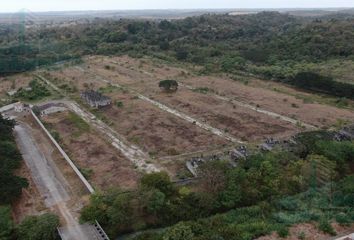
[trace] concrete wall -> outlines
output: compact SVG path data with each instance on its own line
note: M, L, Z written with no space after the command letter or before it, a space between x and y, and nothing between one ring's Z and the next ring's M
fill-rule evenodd
M33 111L31 110L30 112L38 124L40 125L44 132L45 132L52 142L57 148L62 155L72 168L83 183L86 187L90 193L94 193L94 190L90 183L89 183L79 170L68 156L60 146L57 142L52 136L42 123L39 118L35 115Z

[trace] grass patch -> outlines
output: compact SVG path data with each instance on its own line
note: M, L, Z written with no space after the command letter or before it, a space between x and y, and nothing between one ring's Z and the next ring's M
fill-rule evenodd
M193 92L202 93L202 94L206 94L210 92L213 92L213 90L207 87L200 87L193 89Z
M27 88L20 88L14 97L17 99L21 100L30 101L36 101L41 100L52 95L51 93L45 85L45 84L42 83L35 79L29 83L29 84Z
M90 130L90 126L80 117L76 114L72 112L69 112L68 119L76 128L78 130L74 132L73 135L77 137L86 132L89 132Z

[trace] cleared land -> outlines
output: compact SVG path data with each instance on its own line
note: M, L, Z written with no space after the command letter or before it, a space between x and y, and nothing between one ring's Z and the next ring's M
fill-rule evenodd
M313 102L312 99L316 100L316 96L312 94L304 92L275 83L271 83L274 87L272 88L266 87L264 82L251 78L247 80L247 84L224 77L202 76L197 76L189 71L180 68L176 68L159 64L155 64L148 60L132 60L126 57L116 58L109 59L109 58L92 57L87 60L87 65L97 73L117 82L143 92L152 96L158 96L160 92L156 87L159 80L164 79L176 79L197 89L204 93L214 93L247 103L280 114L320 127L330 126L334 124L339 120L350 120L354 118L354 113L351 111ZM108 70L106 66L111 66ZM278 91L278 88L284 91Z
M101 88L105 95L110 96L115 104L111 106L95 112L100 116L103 116L106 121L110 123L111 127L126 137L128 141L137 145L147 152L153 157L158 157L181 154L187 152L192 152L202 150L206 150L220 145L224 145L228 143L227 141L206 131L171 114L165 112L161 110L149 103L140 99L132 93L123 89L113 87L88 72L83 72L76 68L69 68L56 73L50 72L51 79L55 78L67 81L72 78L70 74L74 74L81 73L81 78L77 77L78 81L76 87L80 90L84 90L86 84L82 83L84 81L94 84L96 88ZM57 73L63 73L59 77Z
M130 161L117 151L94 130L91 128L76 115L70 112L63 112L50 115L43 118L43 120L50 129L58 133L60 137L60 143L66 151L70 153L71 158L93 185L97 188L102 190L106 190L114 186L119 186L123 188L130 188L136 185L138 174L134 169L134 167Z
M61 89L66 92L68 96L82 103L79 97L79 92L88 89L99 89L102 93L111 97L113 101L112 106L98 110L92 110L98 118L102 120L132 144L136 145L142 150L150 155L151 161L168 171L174 176L183 168L183 157L185 153L204 152L234 145L230 141L204 129L199 125L182 118L170 111L163 110L148 100L154 101L194 119L201 123L211 126L236 139L253 143L262 141L265 137L286 138L298 132L305 130L305 124L310 127L327 128L336 124L354 119L354 111L324 104L324 97L298 90L279 83L261 81L250 77L233 80L225 76L197 76L198 67L192 66L188 69L168 65L149 59L134 59L126 56L120 57L110 57L92 56L84 59L84 64L73 66L66 66L40 73ZM180 89L175 93L165 93L158 88L159 81L164 79L177 79L181 84ZM52 122L55 129L66 138L71 128L65 120L60 117L53 116ZM71 141L78 145L67 151L73 152L90 141L90 137L81 137L82 139ZM83 162L82 168L91 169L91 165L96 166L94 162L86 159L91 157L82 155L78 159L78 163ZM105 179L98 180L105 172L105 167L97 172L97 177L93 174L93 181L100 185L104 185ZM70 146L68 141L65 145Z

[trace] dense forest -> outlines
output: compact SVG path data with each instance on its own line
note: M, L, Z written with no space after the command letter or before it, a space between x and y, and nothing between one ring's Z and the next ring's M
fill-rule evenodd
M135 20L123 19L115 21L104 19L97 19L91 23L74 25L62 27L40 28L31 28L26 31L25 35L21 36L20 27L0 26L0 74L7 74L28 70L40 65L44 65L89 54L117 55L128 54L134 57L138 57L146 55L170 61L180 61L203 66L201 73L218 72L255 74L264 78L287 82L310 90L323 92L337 96L353 98L353 86L345 83L338 85L334 84L337 90L333 92L321 84L315 88L310 84L297 85L296 76L299 73L316 71L316 66L330 60L354 60L354 18L349 15L345 17L322 18L301 18L275 12L263 12L257 14L234 16L223 14L211 14L177 20ZM328 79L327 83L337 81L330 76L320 76Z
M331 234L336 234L330 223L334 220L343 225L351 224L354 220L353 162L354 156L354 145L350 142L336 142L331 140L333 136L327 132L320 131L303 133L296 136L297 145L288 150L256 154L239 163L237 168L233 168L226 162L210 162L202 166L200 172L200 179L192 186L177 186L172 183L166 173L155 173L146 175L141 179L138 190L129 192L117 189L104 193L99 193L93 196L89 205L83 209L81 217L83 221L93 221L97 219L105 228L111 236L152 228L160 228L156 231L148 232L131 238L149 240L196 240L235 239L250 240L275 231L281 236L287 236L289 227L297 223L310 222L317 222L319 230ZM215 213L222 213L209 218L205 218ZM177 223L173 228L165 228Z

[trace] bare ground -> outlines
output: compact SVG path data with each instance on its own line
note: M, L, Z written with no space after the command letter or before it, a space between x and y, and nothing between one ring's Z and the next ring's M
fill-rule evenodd
M131 142L136 144L141 147L144 151L148 152L153 156L159 157L184 153L190 151L204 150L219 145L228 144L225 140L182 120L170 114L160 110L152 105L139 99L134 95L124 91L119 90L115 90L111 93L106 93L116 102L122 102L122 107L114 106L100 110L112 123L115 130L126 137ZM96 86L105 87L109 86L103 82L88 71L84 72L76 68L63 69L65 70L49 73L53 76L62 73L64 77L57 76L58 79L70 79L71 74L75 75L77 79L82 79L82 82L89 82ZM77 87L81 90L85 89L84 84L78 83ZM81 71L81 77L79 77L76 74Z
M22 196L12 204L12 210L14 221L19 224L26 216L38 215L48 211L48 209L44 203L44 198L40 194L31 176L30 171L24 162L22 162L21 167L16 171L16 175L27 179L29 186L22 190Z
M311 223L302 223L304 224L299 224L291 227L289 230L289 236L285 238L283 238L279 237L276 233L258 238L255 240L282 240L280 239L287 240L296 240L300 239L299 236L302 232L304 234L305 238L305 240L329 240L334 239L333 236L324 233L317 229L315 224ZM354 231L354 226L346 227L340 226L339 224L333 223L332 225L338 235L346 234L350 232Z
M240 81L236 81L225 77L201 76L195 76L186 70L169 66L159 65L147 60L143 60L144 64L141 64L142 60L131 60L127 57L116 57L113 61L108 58L96 57L92 57L87 59L91 69L98 69L97 73L106 75L108 77L118 80L123 84L127 84L140 90L148 89L150 95L155 90L157 82L162 79L177 79L196 88L201 87L206 87L215 92L223 96L242 101L286 116L298 119L306 123L312 124L320 127L329 126L337 122L337 120L351 120L354 116L354 112L348 110L322 104L308 102L296 96L301 95L310 98L314 97L313 94L297 90L280 83L266 82L255 79L250 79L247 85ZM104 64L110 64L116 68L108 70L104 68ZM276 91L281 88L282 92Z
M245 85L240 82L222 78L212 77L196 77L183 80L185 82L195 87L207 87L225 96L228 96L260 107L281 114L298 119L306 123L312 124L319 127L329 126L337 122L338 119L351 120L354 118L354 112L345 109L341 109L331 106L315 103L307 103L303 100L287 94L274 91L260 87L261 85L257 84L258 87ZM286 89L294 95L301 94L311 96L311 94L302 92L286 87Z
M290 124L250 110L216 98L209 95L193 92L187 89L182 88L173 94L162 93L158 86L159 78L153 78L144 73L117 65L112 69L102 68L102 63L97 67L94 65L90 65L90 69L95 69L95 73L99 74L117 83L131 88L151 98L194 117L197 119L204 121L217 128L223 130L240 139L252 141L261 139L266 136L281 137L287 137L300 130Z
M114 128L119 132L126 136L130 141L139 145L145 150L158 157L181 154L187 152L191 152L199 150L205 150L215 146L227 144L227 141L178 118L171 114L167 113L140 99L136 99L133 95L127 93L125 94L115 94L115 98L123 103L123 107L119 107L113 106L102 111L110 118L114 124Z
M65 149L70 155L75 163L82 169L92 171L89 180L96 187L102 190L106 190L111 187L133 188L136 184L139 176L132 163L119 153L96 132L91 128L89 132L85 132L78 136L72 134L78 131L75 125L67 119L68 113L64 112L51 115L44 118L45 122L50 124L51 128L56 130L60 135Z

